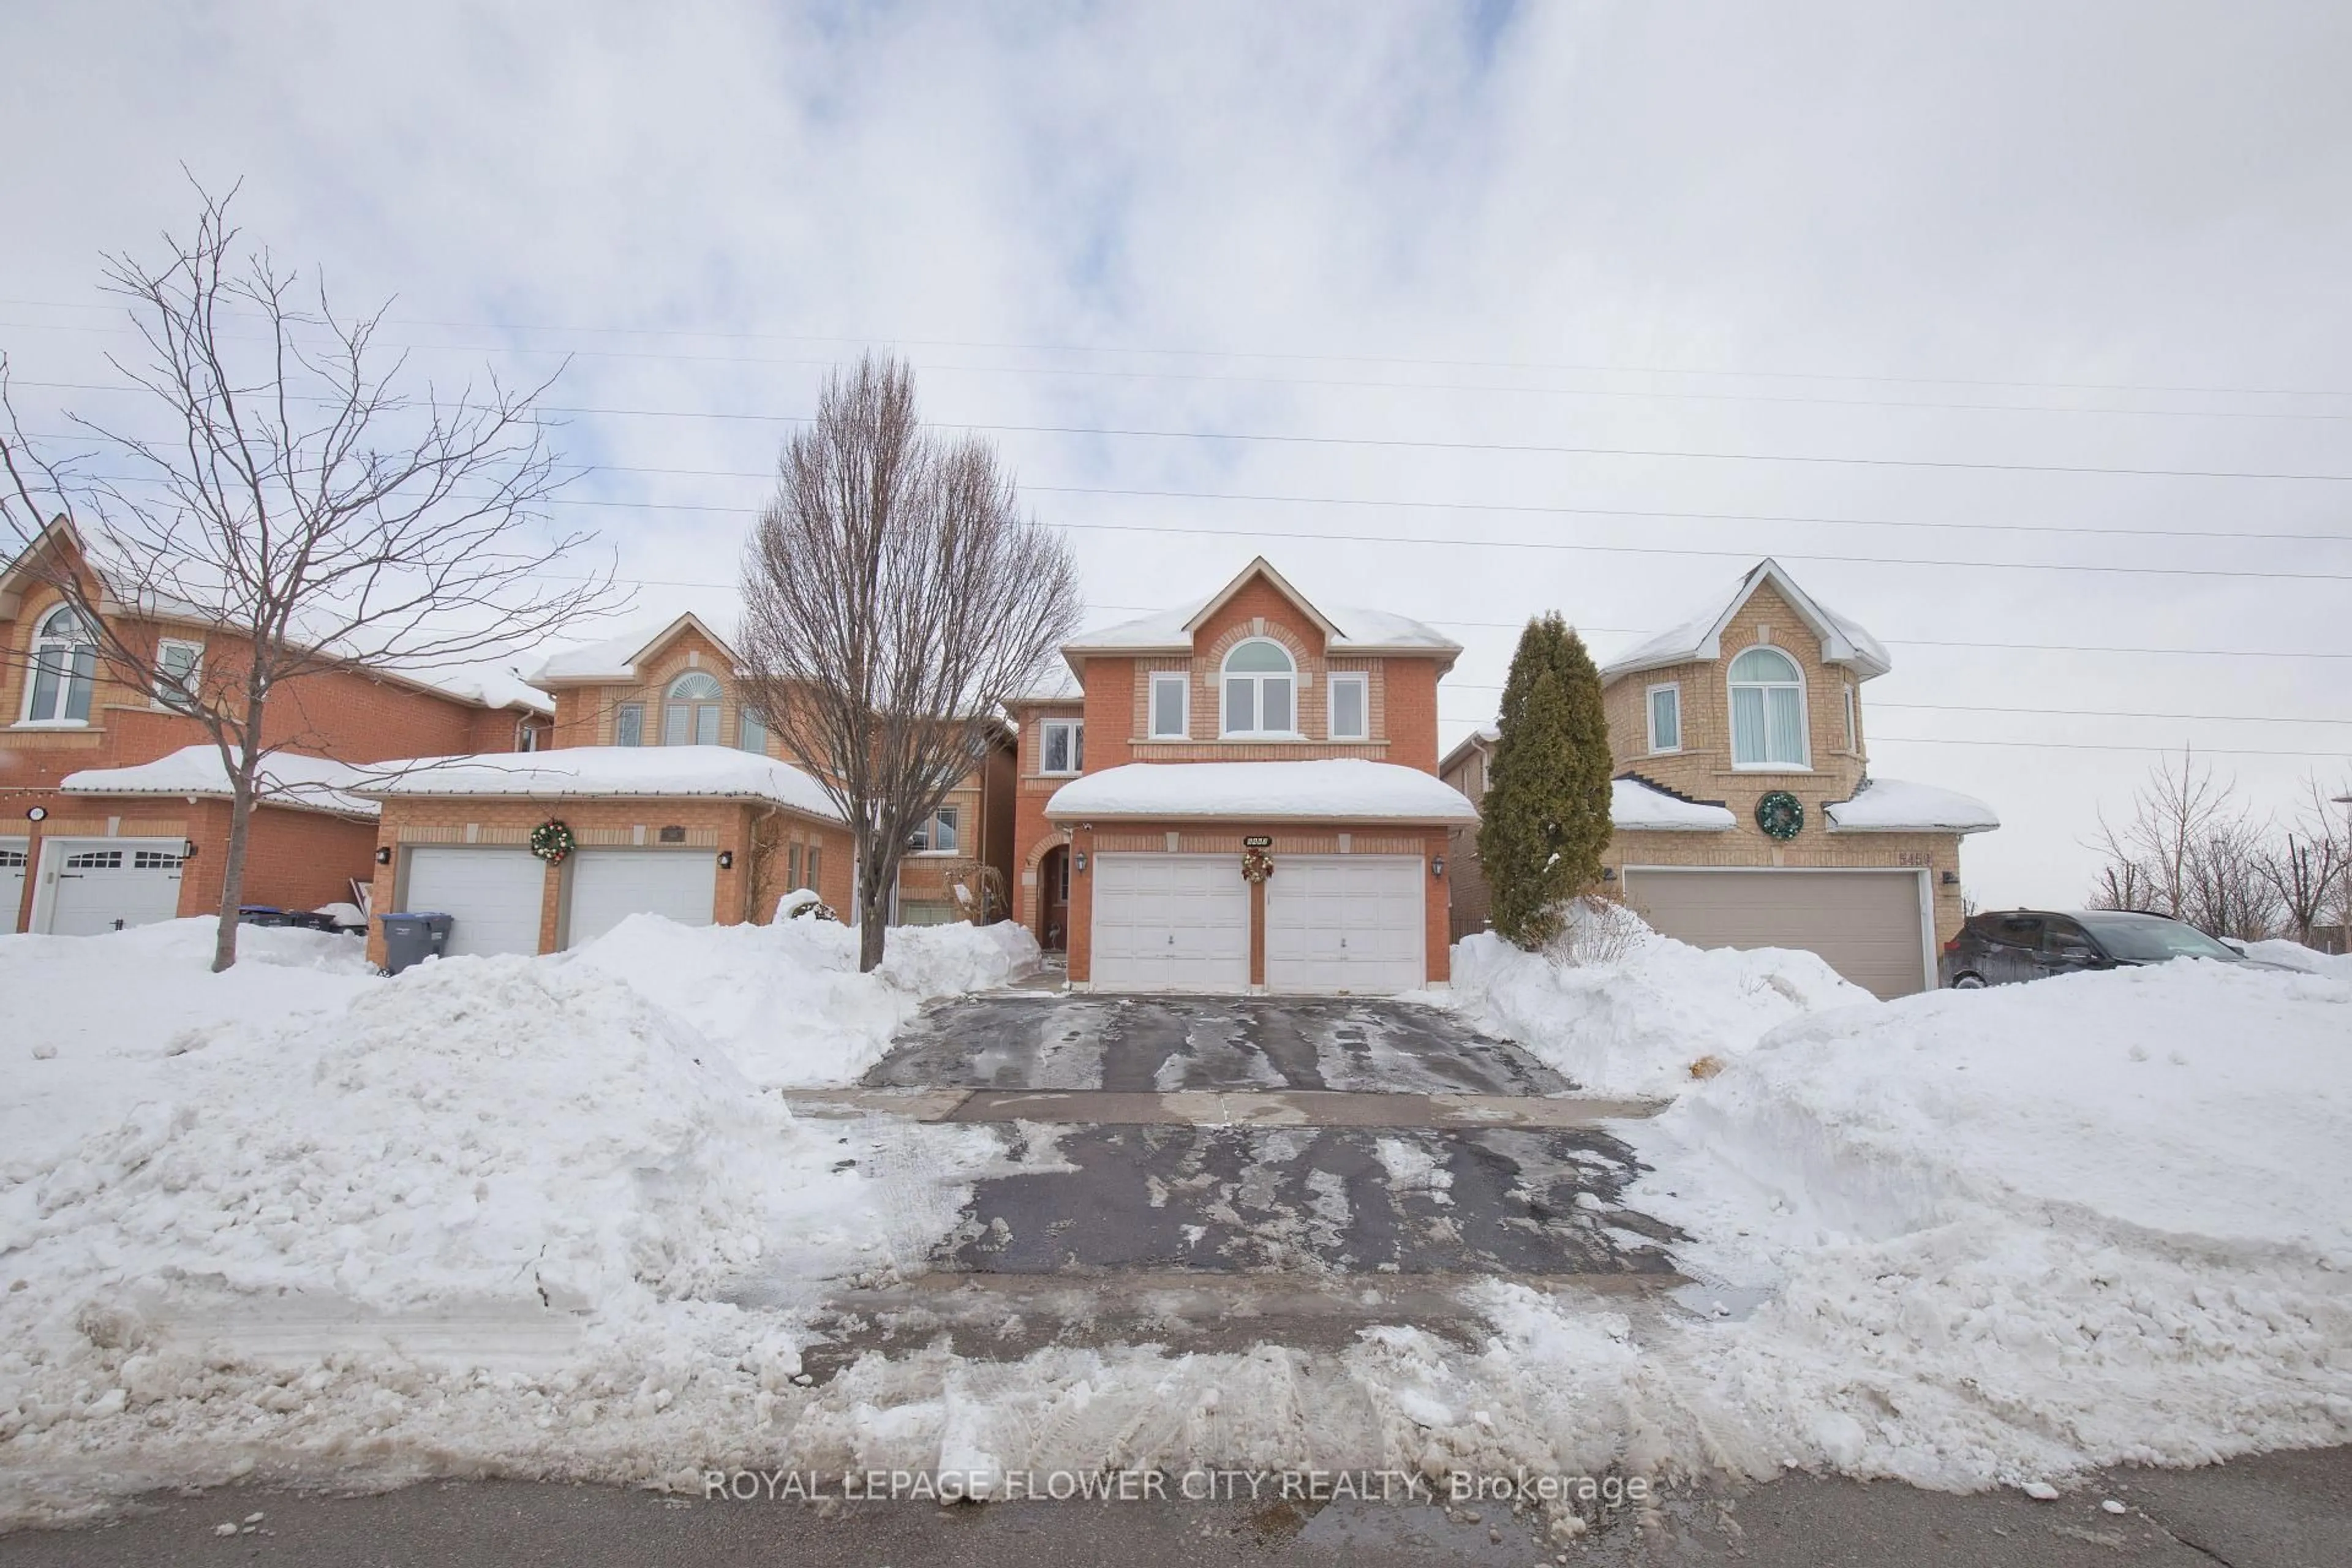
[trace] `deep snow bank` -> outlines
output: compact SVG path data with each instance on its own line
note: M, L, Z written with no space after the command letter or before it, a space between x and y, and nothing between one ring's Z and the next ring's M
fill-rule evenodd
M1630 911L1612 909L1582 919L1555 952L1529 953L1490 932L1473 934L1454 947L1452 1005L1477 1026L1517 1041L1591 1093L1664 1096L1690 1088L1694 1063L1710 1056L1719 1062L1745 1051L1773 1027L1825 1009L1879 1005L1870 994L1846 982L1812 952L1781 950L1702 950L1648 931ZM1606 930L1588 929L1596 918Z
M1823 1014L1782 1027L1630 1137L1653 1170L1629 1199L1693 1236L1676 1255L1687 1270L1774 1292L1750 1320L1699 1332L1693 1360L1772 1447L1859 1472L1962 1487L2125 1460L2195 1463L2252 1449L2352 1439L2352 983L2210 963L2179 963Z
M653 915L636 915L570 957L572 963L620 978L638 993L690 1022L761 1088L846 1084L881 1057L896 1030L929 999L1003 984L1033 971L1040 956L1035 940L1016 923L894 928L887 933L884 962L872 976L857 972L857 931L835 921L816 919L782 920L771 924L691 929Z
M131 1110L170 1058L283 1026L290 1018L341 1008L373 986L359 940L288 928L247 927L239 932L240 963L218 975L209 971L217 923L212 917L174 921L92 937L0 936L0 1191L45 1172L81 1139Z

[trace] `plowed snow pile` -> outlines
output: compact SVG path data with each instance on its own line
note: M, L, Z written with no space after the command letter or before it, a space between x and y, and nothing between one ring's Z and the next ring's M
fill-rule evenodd
M1702 950L1652 931L1627 910L1608 909L1580 918L1553 954L1529 953L1490 933L1473 934L1454 948L1452 992L1435 994L1479 1027L1517 1041L1588 1092L1601 1095L1670 1095L1690 1086L1694 1063L1710 1056L1718 1062L1748 1048L1770 1029L1824 1009L1877 1004L1812 952L1780 950Z
M2345 1442L2352 1432L2352 982L2183 961L1831 1013L1784 1026L1631 1136L1654 1170L1630 1200L1693 1235L1676 1256L1692 1271L1772 1292L1751 1319L1699 1331L1685 1350L1714 1402L1740 1414L1767 1453L1959 1487L2125 1460L2194 1463L2257 1448Z

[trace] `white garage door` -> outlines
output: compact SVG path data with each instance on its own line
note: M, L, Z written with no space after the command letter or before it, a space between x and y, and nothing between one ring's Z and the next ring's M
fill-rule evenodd
M182 875L182 840L117 840L49 841L44 845L44 862L50 879L47 929L58 935L88 935L174 919L177 915Z
M1427 871L1419 857L1371 856L1287 856L1278 858L1266 886L1266 982L1269 992L1374 994L1410 991L1422 985L1425 976Z
M0 838L0 934L12 934L17 931L24 888L26 884L29 840L23 838Z
M546 865L527 849L430 846L410 849L403 912L448 914L453 921L446 955L537 954Z
M717 858L709 851L593 849L578 851L573 857L566 944L576 948L596 939L634 913L655 913L684 924L700 926L713 924Z
M1916 871L1747 871L1631 868L1625 874L1626 900L1656 930L1701 947L1789 947L1816 952L1843 976L1885 999L1920 991L1927 986L1922 873Z
M1106 854L1095 857L1093 866L1092 984L1096 989L1114 991L1243 991L1249 984L1250 899L1237 855Z

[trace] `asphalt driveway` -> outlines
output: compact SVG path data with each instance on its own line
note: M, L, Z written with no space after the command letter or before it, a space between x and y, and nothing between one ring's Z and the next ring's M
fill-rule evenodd
M1383 1093L1563 1094L1572 1088L1566 1080L1514 1045L1479 1035L1440 1009L1378 999L1091 996L1016 994L950 999L928 1008L863 1081L872 1087L1139 1091L1297 1089Z

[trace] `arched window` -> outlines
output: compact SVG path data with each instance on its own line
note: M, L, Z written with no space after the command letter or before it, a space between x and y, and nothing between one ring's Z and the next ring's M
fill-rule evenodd
M1279 643L1256 637L1238 644L1228 655L1223 668L1223 733L1227 736L1290 735L1296 732L1296 668L1288 653Z
M717 679L706 672L691 670L675 679L667 691L662 740L665 745L719 744L721 689Z
M1737 767L1806 769L1810 764L1802 679L1797 665L1787 654L1767 645L1748 647L1731 661L1728 673L1731 712L1733 763Z
M42 621L37 629L32 648L32 670L24 718L26 722L86 723L89 719L94 686L96 654L94 640L84 620L69 606L60 606Z

